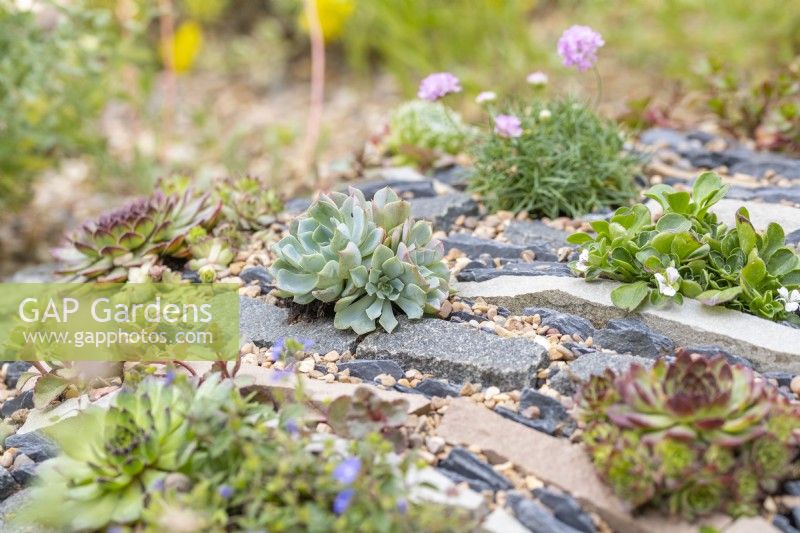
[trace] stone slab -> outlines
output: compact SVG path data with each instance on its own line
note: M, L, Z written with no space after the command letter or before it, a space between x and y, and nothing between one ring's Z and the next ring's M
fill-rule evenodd
M275 306L254 298L240 297L240 335L242 344L252 342L259 346L270 346L278 339L282 337L295 337L299 339L309 339L314 341L313 350L323 354L333 350L340 352L355 351L357 335L351 331L338 330L333 325L333 319L325 319L311 320L303 319L292 323L288 323L288 313L286 309Z
M686 299L682 306L673 305L665 308L645 307L639 312L631 314L651 328L683 346L699 344L715 344L748 358L759 371L781 370L800 374L800 330L726 308L705 306L694 300ZM541 276L537 277L499 277L485 282L457 283L456 288L463 298L483 297L487 302L506 307L514 313L521 313L524 308L534 306L548 307L588 318L597 328L607 325L607 321L631 315L612 305L610 293L619 284L609 281L587 282L579 278Z
M358 346L356 357L360 359L392 359L405 368L415 368L455 382L471 381L511 389L529 386L533 380L535 371L547 365L549 361L546 350L535 342L525 339L507 339L460 324L432 318L415 321L401 319L400 324L393 333L378 332L368 335Z
M729 199L723 199L711 208L712 212L716 213L720 221L730 225L735 224L735 213L742 206L746 207L750 213L751 221L756 229L764 231L769 223L775 222L781 225L787 235L800 229L800 209L791 206L760 202L751 202Z
M437 434L453 445L475 445L492 456L509 461L548 484L569 493L586 508L595 511L616 531L623 533L648 533L654 531L673 533L688 531L697 531L699 526L650 515L639 517L632 516L628 505L613 494L610 488L598 478L590 459L581 446L572 444L567 440L550 436L512 422L465 398L459 398L451 402L436 430ZM726 517L714 515L703 522L719 527L731 521Z
M411 214L416 219L423 219L431 221L435 230L447 231L460 215L477 215L479 211L478 203L467 194L460 192L454 192L434 197L413 199L410 201L412 208Z

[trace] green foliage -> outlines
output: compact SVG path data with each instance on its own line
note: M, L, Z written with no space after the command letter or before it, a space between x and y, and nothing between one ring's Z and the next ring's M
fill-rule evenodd
M152 256L187 257L190 253L186 240L187 234L194 228L200 226L207 230L212 228L219 218L222 204L213 204L208 194L200 195L187 188L183 193L165 194L159 191L149 197L139 199L89 222L69 237L66 245L53 253L64 265L60 273L78 280L124 281L128 278L128 268L141 266Z
M672 301L682 303L684 297L695 298L708 305L721 305L773 320L799 321L793 299L800 284L800 256L785 245L784 229L772 222L764 233L757 232L750 223L748 211L742 207L737 213L735 226L730 228L719 222L709 208L725 196L728 188L716 174L707 171L696 179L691 192L677 191L666 185L656 185L645 194L659 203L665 213L656 224L652 224L650 210L642 204L618 209L610 219L592 222L595 237L579 232L569 236L568 241L583 247L579 260L571 263L572 268L590 280L602 277L627 283L612 292L612 299L617 306L633 311L646 301L656 305Z
M585 425L582 437L597 469L618 495L637 507L654 506L689 519L721 510L735 516L756 514L765 495L776 490L791 471L790 465L800 449L800 410L763 379L757 379L750 369L728 364L722 356L711 359L683 352L672 364L660 359L650 370L634 365L619 377L610 371L601 376L595 376L582 388L577 399L579 418Z
M377 433L393 443L398 450L405 447L406 441L401 428L407 417L408 404L404 399L384 400L370 388L362 386L358 388L352 396L342 396L333 401L328 410L328 423L337 434L354 439L361 439L371 433Z
M241 396L231 380L221 381L212 374L197 389L184 378L168 375L167 380L144 376L135 390L122 391L108 412L93 408L54 426L50 432L64 453L43 465L41 482L35 486L27 518L58 530L97 529L123 524L139 531L376 531L389 532L444 531L470 527L458 512L411 501L405 475L415 462L412 455L401 458L391 455L392 445L373 432L352 443L329 435L310 434L305 428L301 404L288 404L279 411Z
M217 237L210 237L190 246L190 252L193 258L187 265L190 269L198 272L202 281L207 282L212 282L216 279L216 274L222 271L230 264L234 257L234 255L225 239Z
M623 137L617 126L600 118L586 106L573 100L537 101L513 113L521 120L523 131L521 137L509 139L492 132L476 148L475 160L476 172L470 184L471 189L481 195L488 206L494 210L528 211L531 215L554 217L565 215L575 217L597 210L629 203L634 198L633 159L622 153ZM550 116L540 115L543 110L550 110Z
M305 214L292 222L289 234L272 248L277 257L272 266L279 296L292 298L295 303L308 304L315 300L335 304L335 328L352 329L359 334L375 330L375 319L389 333L397 326L394 310L395 305L411 318L420 318L424 312L435 312L449 293L449 272L443 260L443 245L433 237L430 223L410 219L410 204L402 200L389 188L384 188L368 203L360 191L352 188L349 195L335 192L319 198Z
M410 91L421 76L446 68L450 70L458 70L467 87L496 87L498 80L514 79L513 72L521 79L535 61L541 57L532 46L525 17L537 3L532 0L447 0L370 0L359 1L345 28L343 42L348 59L355 68L365 70L375 59Z
M275 191L257 178L248 176L236 178L230 178L217 182L215 189L215 196L222 203L223 217L237 228L244 231L256 231L268 227L275 219L275 215L283 210L283 202Z
M475 129L463 123L460 116L441 103L422 100L413 100L403 104L392 113L389 125L389 133L384 142L387 150L398 157L400 163L412 162L426 166L443 154L457 154L464 151L469 143L476 135Z
M756 140L760 147L771 149L785 149L789 151L800 151L800 55L794 62L766 79L754 81L737 77L732 69L727 68L719 62L709 61L703 73L706 81L707 104L710 110L716 114L722 126L734 135L747 137Z

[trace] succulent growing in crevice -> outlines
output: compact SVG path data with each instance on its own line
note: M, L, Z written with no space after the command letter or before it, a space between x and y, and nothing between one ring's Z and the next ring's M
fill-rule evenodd
M293 221L289 234L272 248L278 257L272 267L276 279L279 296L292 298L295 303L307 304L315 300L335 303L335 327L342 329L351 329L360 334L374 330L376 319L386 331L392 331L398 325L393 310L398 307L411 318L420 318L424 312L435 312L449 293L449 272L443 260L443 245L434 238L428 222L414 222L410 217L410 204L402 200L388 187L377 192L369 203L360 191L352 189L349 195L335 193L319 198L303 216Z
M89 222L68 238L65 246L56 250L53 255L64 263L60 273L74 280L125 281L128 275L128 268L140 266L152 256L186 257L189 253L185 237L195 226L209 230L215 225L220 215L221 205L212 203L208 195L197 196L190 189L180 194L166 195L158 191L149 197L136 200L120 208L100 216L97 220Z
M215 198L219 199L222 204L223 217L239 229L245 231L257 231L265 228L275 221L275 215L283 209L283 203L278 194L261 180L250 175L236 178L227 178L217 183L214 192Z
M781 480L790 474L790 464L800 451L800 406L793 405L773 387L748 368L729 364L722 356L709 359L682 351L672 364L660 359L650 370L637 365L618 376L609 371L604 375L593 377L580 391L577 401L579 417L585 425L582 437L601 477L607 481L618 495L638 507L652 505L689 519L716 511L724 511L735 516L756 513L764 496L776 490Z
M222 271L230 264L234 257L233 253L225 240L221 238L208 238L190 246L190 252L193 258L187 263L188 268L199 272L202 280L208 282L214 281L216 274Z

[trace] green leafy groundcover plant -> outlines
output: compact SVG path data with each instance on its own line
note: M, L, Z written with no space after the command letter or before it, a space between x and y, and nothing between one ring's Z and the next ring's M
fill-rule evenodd
M31 502L20 518L60 530L102 530L115 525L138 531L366 531L399 532L459 530L468 527L459 512L411 502L405 474L415 462L411 454L402 458L392 453L392 444L373 432L356 441L343 441L329 435L309 434L304 425L301 405L290 402L278 410L243 397L232 381L210 376L197 388L185 378L169 373L165 379L145 377L137 387L121 391L108 411L93 407L48 429L48 433L59 444L62 454L42 464Z
M721 510L735 516L756 514L765 495L776 490L782 480L791 474L791 464L800 449L800 407L791 403L774 387L745 367L728 364L722 356L710 359L682 351L672 364L660 359L650 370L635 364L619 377L609 370L605 375L595 376L580 390L577 400L579 418L585 425L582 438L598 471L618 495L636 507L653 506L690 519Z
M390 119L388 136L385 140L386 149L397 157L400 163L413 162L423 164L430 164L443 154L457 154L465 150L469 142L476 137L476 129L463 123L460 116L441 103L422 100L413 100L403 104L393 112Z
M633 173L634 160L623 152L623 138L616 124L602 119L584 104L567 99L548 102L540 100L514 110L514 115L520 119L522 132L518 137L510 138L491 132L476 146L475 159L476 172L470 183L470 188L481 195L486 204L493 210L509 210L515 212L528 212L532 215L554 217L564 215L575 217L597 210L629 204L633 200L635 192Z
M709 209L726 195L728 188L716 174L707 171L696 179L691 192L677 191L666 185L656 185L645 194L659 203L665 212L654 225L649 208L640 204L618 209L610 219L591 222L595 237L579 232L570 236L567 241L583 246L579 259L570 263L573 269L591 281L602 277L626 283L612 292L612 301L618 306L632 311L644 303L661 304L671 301L682 303L684 297L694 298L708 305L722 305L768 319L800 322L796 312L800 298L800 256L785 245L784 231L779 224L771 223L763 234L755 231L745 208L738 209L734 228L721 223Z
M339 329L351 329L360 335L375 330L375 320L389 333L399 324L393 313L396 306L412 319L421 318L424 312L434 313L449 294L449 271L443 259L442 242L432 238L431 223L410 219L411 206L387 187L377 192L369 203L358 189L351 189L350 195L336 192L322 196L300 217L292 222L289 234L272 248L277 257L271 268L276 280L279 296L293 299L297 304L308 304L315 300L335 304L334 326Z

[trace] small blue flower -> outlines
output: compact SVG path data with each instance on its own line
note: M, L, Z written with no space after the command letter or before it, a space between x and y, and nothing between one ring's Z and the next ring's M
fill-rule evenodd
M285 426L287 432L293 437L294 437L298 436L299 432L299 428L297 424L294 420L290 419L286 421Z
M353 483L357 478L361 469L361 460L357 457L349 457L337 465L333 472L333 477L342 484L349 485Z
M291 365L284 370L276 370L269 379L273 383L280 383L291 377L293 374L293 367Z
M340 515L344 513L350 506L352 502L355 492L352 488L347 488L338 493L334 500L333 505L333 510L335 514Z
M218 488L218 495L224 499L228 499L232 497L234 493L234 492L233 488L228 485L223 485Z
M280 358L281 355L284 348L284 338L282 337L276 340L273 344L271 348L271 356L273 362L277 362Z
M164 384L168 386L171 385L174 381L176 377L176 373L173 369L169 369L165 375Z
M406 500L404 499L399 499L397 502L396 506L398 511L401 515L405 515L407 512L408 508L408 504Z

